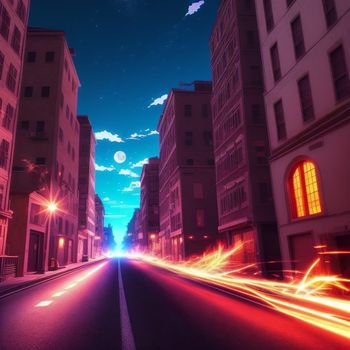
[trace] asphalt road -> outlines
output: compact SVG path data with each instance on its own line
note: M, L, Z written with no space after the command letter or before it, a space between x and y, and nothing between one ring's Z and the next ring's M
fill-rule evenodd
M191 281L182 278L174 274L148 265L140 261L110 260L83 269L12 295L0 301L0 350L47 350L130 349L178 349L297 349L350 349L350 342L289 317Z

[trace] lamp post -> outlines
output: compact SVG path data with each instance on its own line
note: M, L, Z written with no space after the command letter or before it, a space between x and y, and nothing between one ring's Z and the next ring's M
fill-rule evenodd
M47 222L46 227L46 231L44 237L43 257L42 260L41 269L40 273L45 273L45 263L48 245L49 243L49 235L51 232L51 221L52 217L54 214L58 209L58 207L56 203L52 201L50 201L50 202L46 204L46 208L45 210L48 214Z

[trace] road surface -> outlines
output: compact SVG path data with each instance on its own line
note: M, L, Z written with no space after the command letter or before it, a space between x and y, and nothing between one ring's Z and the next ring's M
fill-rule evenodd
M196 282L185 279L173 273L153 267L137 260L113 260L105 261L85 268L25 290L0 300L0 350L31 350L126 349L165 349L204 349L294 349L350 349L350 342L344 339L264 307L249 302Z

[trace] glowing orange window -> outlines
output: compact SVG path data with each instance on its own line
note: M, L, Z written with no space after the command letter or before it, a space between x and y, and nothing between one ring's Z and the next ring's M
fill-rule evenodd
M316 170L314 163L310 161L304 161L299 163L292 173L290 181L294 205L294 215L297 217L302 217L317 214L322 212L322 209L320 199L319 188Z

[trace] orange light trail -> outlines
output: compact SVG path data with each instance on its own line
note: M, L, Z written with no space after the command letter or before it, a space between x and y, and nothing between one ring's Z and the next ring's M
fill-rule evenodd
M348 287L350 280L334 275L317 275L314 270L320 265L320 259L316 259L301 279L290 282L278 280L268 280L251 275L251 268L257 268L257 264L248 264L244 265L232 262L235 254L242 249L243 243L227 251L221 246L199 258L192 259L188 261L175 263L151 256L140 254L129 255L130 258L138 258L150 264L166 269L183 276L208 283L242 295L272 308L278 311L343 337L350 339L350 299L342 299L331 294L331 290L339 290L344 293L349 291Z

